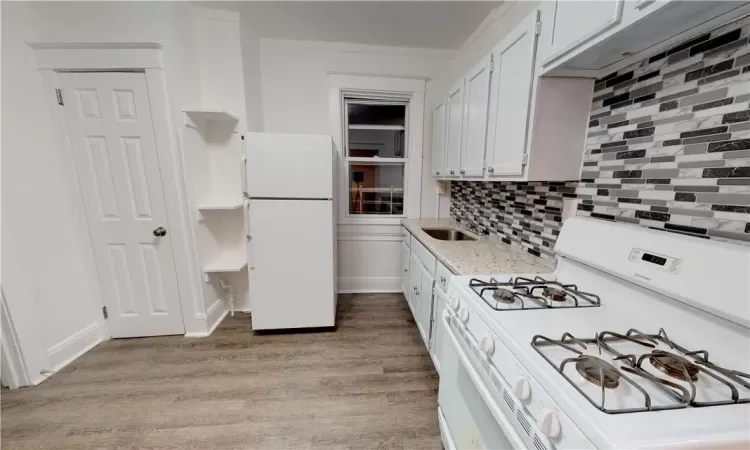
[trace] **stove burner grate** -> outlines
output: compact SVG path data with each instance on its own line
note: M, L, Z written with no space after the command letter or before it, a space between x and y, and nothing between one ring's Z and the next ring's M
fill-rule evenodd
M714 406L739 403L750 403L750 396L740 398L738 387L750 390L750 374L728 369L709 362L706 350L690 351L671 341L663 328L655 335L647 335L635 329L631 329L624 335L608 331L597 333L593 339L578 339L569 333L564 333L560 340L554 340L542 335L534 336L531 343L540 355L549 363L593 405L605 413L614 414L692 407ZM623 380L643 395L644 402L642 407L628 408L606 408L606 391L617 389ZM723 400L696 401L698 375L712 378L726 386L729 395ZM575 363L576 372L585 379L601 388L601 399L594 399L564 372L568 363ZM674 404L662 405L652 405L651 397L641 384L630 379L626 374L636 375L641 382L649 382L674 400ZM621 354L609 344L628 340L650 350L637 357L632 354ZM542 348L550 346L559 346L571 352L574 356L564 359L559 365L553 362ZM623 365L617 367L602 359L582 353L591 345L595 345L601 355L603 351L612 356L614 361L622 361ZM666 379L652 373L643 368L643 362L647 359L656 370L666 375ZM667 345L672 351L657 350L657 345Z
M550 281L538 276L533 279L521 277L512 278L506 282L501 282L492 277L489 282L473 278L469 282L469 287L493 309L497 310L555 308L567 308L597 306L601 304L600 298L593 294L579 291L576 285L570 284L565 285L556 281ZM517 302L521 308L509 308L501 306L501 304L506 306ZM488 291L493 291L489 299L483 295ZM573 304L566 304L571 300ZM585 300L579 303L579 299Z

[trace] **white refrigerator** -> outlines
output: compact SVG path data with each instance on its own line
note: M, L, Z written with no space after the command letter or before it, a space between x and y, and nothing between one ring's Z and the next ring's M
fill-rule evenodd
M335 149L331 136L260 133L246 133L245 138L244 178L243 183L248 244L248 267L252 330L264 330L327 327L335 326L337 288L336 277L336 212L334 199L335 173Z

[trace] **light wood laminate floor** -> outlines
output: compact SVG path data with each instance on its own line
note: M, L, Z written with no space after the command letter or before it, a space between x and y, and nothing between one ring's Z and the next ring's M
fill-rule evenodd
M203 339L170 337L112 340L104 342L40 385L2 393L2 449L208 449L335 448L442 449L436 420L438 378L402 294L341 295L335 332L255 335L251 332L248 314L227 317L212 336Z

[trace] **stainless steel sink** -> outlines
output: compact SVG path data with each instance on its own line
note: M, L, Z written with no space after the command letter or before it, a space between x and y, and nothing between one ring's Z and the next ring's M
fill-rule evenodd
M422 228L423 231L434 239L446 241L473 241L477 239L457 229L447 228Z

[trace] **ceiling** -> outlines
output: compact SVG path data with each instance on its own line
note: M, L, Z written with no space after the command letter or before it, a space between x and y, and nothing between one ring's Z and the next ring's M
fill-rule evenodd
M261 38L274 38L339 42L375 45L438 49L458 49L472 33L492 9L498 6L503 2L447 1L415 1L342 2L320 1L272 1L218 2L195 2L202 6L240 11L243 21L248 20Z

